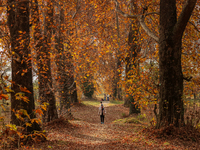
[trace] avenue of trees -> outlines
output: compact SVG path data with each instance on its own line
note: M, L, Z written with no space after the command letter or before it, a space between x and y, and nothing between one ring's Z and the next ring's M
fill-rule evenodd
M199 70L200 66L199 16L200 0L95 0L70 0L72 1L48 0L44 1L38 0L27 1L21 0L2 0L0 6L1 17L0 22L0 100L10 100L11 108L11 124L22 127L27 133L31 133L42 130L41 124L55 120L66 110L70 113L70 107L83 96L91 98L95 95L107 93L111 95L113 100L124 100L124 106L130 107L130 114L135 113L137 114L141 112L141 108L147 106L147 102L153 105L156 119L156 128L166 127L172 124L177 127L185 125L185 101L189 95L195 99L199 99L200 81L200 74Z

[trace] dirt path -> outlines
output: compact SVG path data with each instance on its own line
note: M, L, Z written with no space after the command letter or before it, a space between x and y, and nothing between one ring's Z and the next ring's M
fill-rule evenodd
M76 106L72 108L72 113L74 117L83 121L91 123L95 123L100 124L100 118L98 114L98 109L99 111L100 102L99 105L95 105L95 106L90 105L84 106L85 105L80 106ZM105 118L105 124L103 125L111 123L115 120L122 118L122 114L128 114L128 112L129 110L121 105L111 105L110 107L110 102L108 101L103 101L103 105L104 105L106 111Z
M112 105L108 102L104 102L105 110L106 108L105 124L100 124L100 118L98 114L98 108L100 105L99 101L96 105L87 105L79 104L74 106L71 111L75 119L70 120L69 122L64 119L61 119L54 123L49 125L46 129L48 132L48 141L43 143L34 145L34 149L38 149L69 150L128 150L159 149L185 149L189 147L181 147L177 145L169 143L169 141L157 140L150 138L142 133L142 129L145 128L145 124L129 123L114 123L115 120L122 118L123 114L128 114L129 110L121 105Z
M69 144L65 145L65 149L98 149L135 149L141 149L141 145L132 144L128 144L131 142L126 139L130 139L130 137L134 137L135 133L131 127L132 126L128 126L124 125L123 126L111 123L115 120L122 118L122 113L128 113L128 109L124 108L122 105L108 106L110 102L103 102L105 109L106 109L105 124L100 124L100 118L98 114L98 106L87 106L83 105L72 107L72 112L73 116L78 120L72 120L69 122L73 125L73 129L69 131L67 130L56 130L48 135L48 138L51 140L66 142ZM60 144L63 146L61 146L63 149L64 144Z

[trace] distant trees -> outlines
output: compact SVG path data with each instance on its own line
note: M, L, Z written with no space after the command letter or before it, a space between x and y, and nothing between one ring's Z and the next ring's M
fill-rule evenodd
M91 77L86 76L81 86L83 91L84 95L89 98L92 98L93 95L95 90L93 81L92 81Z

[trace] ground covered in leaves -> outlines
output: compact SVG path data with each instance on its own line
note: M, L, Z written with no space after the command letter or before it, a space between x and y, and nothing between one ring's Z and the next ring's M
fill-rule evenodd
M163 136L157 137L156 134L161 134L161 131L156 133L150 128L148 123L138 120L136 116L132 116L126 117L129 110L121 104L114 104L110 102L103 102L106 110L105 124L100 124L100 118L98 115L98 108L100 105L99 101L86 101L74 105L71 111L73 115L69 121L64 117L59 118L59 119L47 124L45 128L47 132L47 142L37 143L30 147L30 146L25 149L40 149L69 150L81 150L85 149L92 150L121 150L128 149L132 150L139 149L200 149L199 142L190 140L191 139L185 140L184 134L179 138L176 137L170 138L170 136Z

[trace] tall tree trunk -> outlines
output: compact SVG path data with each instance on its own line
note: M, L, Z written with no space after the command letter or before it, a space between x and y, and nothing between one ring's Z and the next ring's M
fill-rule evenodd
M116 18L117 34L117 44L118 46L116 52L116 62L115 77L114 86L115 86L114 88L115 92L114 97L115 95L118 100L122 100L122 90L120 86L120 82L121 78L120 73L121 75L120 71L121 67L120 55L119 57L120 51L120 34L119 29L120 31L119 27L119 23L118 12L116 12Z
M160 80L160 94L159 109L159 113L157 125L157 128L160 128L162 126L166 126L170 124L174 124L176 126L181 126L184 122L184 117L183 98L182 100L183 92L183 77L181 63L181 56L182 36L188 21L195 6L196 0L188 0L185 5L177 21L176 0L160 0L160 28L159 51L159 58Z
M129 48L127 54L128 52L128 55L125 60L126 64L126 91L128 90L131 85L128 82L128 80L131 80L130 76L132 75L131 71L134 71L136 75L137 74L138 74L137 68L138 68L137 56L140 50L138 43L137 45L138 35L138 26L139 24L137 20L136 19L132 19L130 23L129 31L128 42ZM140 109L139 109L137 104L136 104L134 99L132 95L127 92L126 95L127 95L124 102L124 106L129 106L129 114L133 114L136 113L136 114L140 113ZM131 3L131 13L136 13L137 15L137 6L134 1L135 0L132 0Z
M10 30L11 44L11 50L13 55L12 58L12 65L11 63L12 71L12 89L16 92L11 94L11 123L12 123L18 126L25 126L24 124L25 122L16 117L15 113L19 113L22 110L28 111L27 112L30 117L31 118L27 120L30 124L30 119L32 119L36 117L33 111L35 108L33 93L32 72L31 53L29 46L30 41L29 24L29 1L17 2L17 4L15 0L8 0L8 25ZM41 130L40 126L36 123L32 123L34 124L31 127L27 127L26 130L29 134L30 133L35 130ZM21 94L21 96L25 96L29 99L28 103L23 100L23 98L17 99L16 94ZM25 88L31 92L26 92L22 89ZM25 114L21 117L28 118Z
M43 60L41 55L42 53L42 47L44 43L43 43L41 27L39 17L39 11L38 2L37 0L33 0L32 3L32 12L31 16L33 28L34 45L34 49L36 52L37 68L38 81L39 89L39 94L38 99L41 99L42 95L40 94L44 94L41 92L43 92L42 88L43 88L42 86L43 78L42 74L43 70L42 66Z
M130 76L132 75L131 71L134 71L136 75L137 74L138 74L137 68L138 68L137 56L139 51L140 51L139 45L137 44L138 36L138 23L136 19L132 19L131 22L129 30L128 43L129 46L128 55L126 58L125 63L126 61L126 81L127 85L126 86L126 90L130 87L130 83L128 83L128 80L130 80ZM132 114L136 113L136 114L140 113L140 109L139 109L137 104L134 99L133 96L128 93L126 94L129 95L125 98L125 102L124 105L128 105L129 107L129 114ZM133 0L131 2L131 8L132 8L131 12L133 13L137 13L137 6L135 5Z
M53 88L52 83L51 64L50 54L51 52L51 43L53 19L53 7L51 2L47 3L48 7L45 19L44 38L42 44L41 50L39 54L39 72L41 76L39 84L39 91L40 99L41 103L48 103L47 107L47 111L44 111L43 122L48 122L52 120L57 119L58 117L56 106L56 102Z
M64 31L64 26L65 22L64 17L64 10L63 6L60 6L60 13L58 19L59 24L57 30L56 42L57 44L56 48L58 55L57 61L58 75L58 80L57 80L59 84L60 106L60 115L62 112L63 107L64 107L69 110L71 103L75 102L79 102L78 101L77 97L76 84L74 80L74 67L72 63L72 57L70 53L69 51L68 53L69 47L64 48L64 35L62 32L63 29Z

